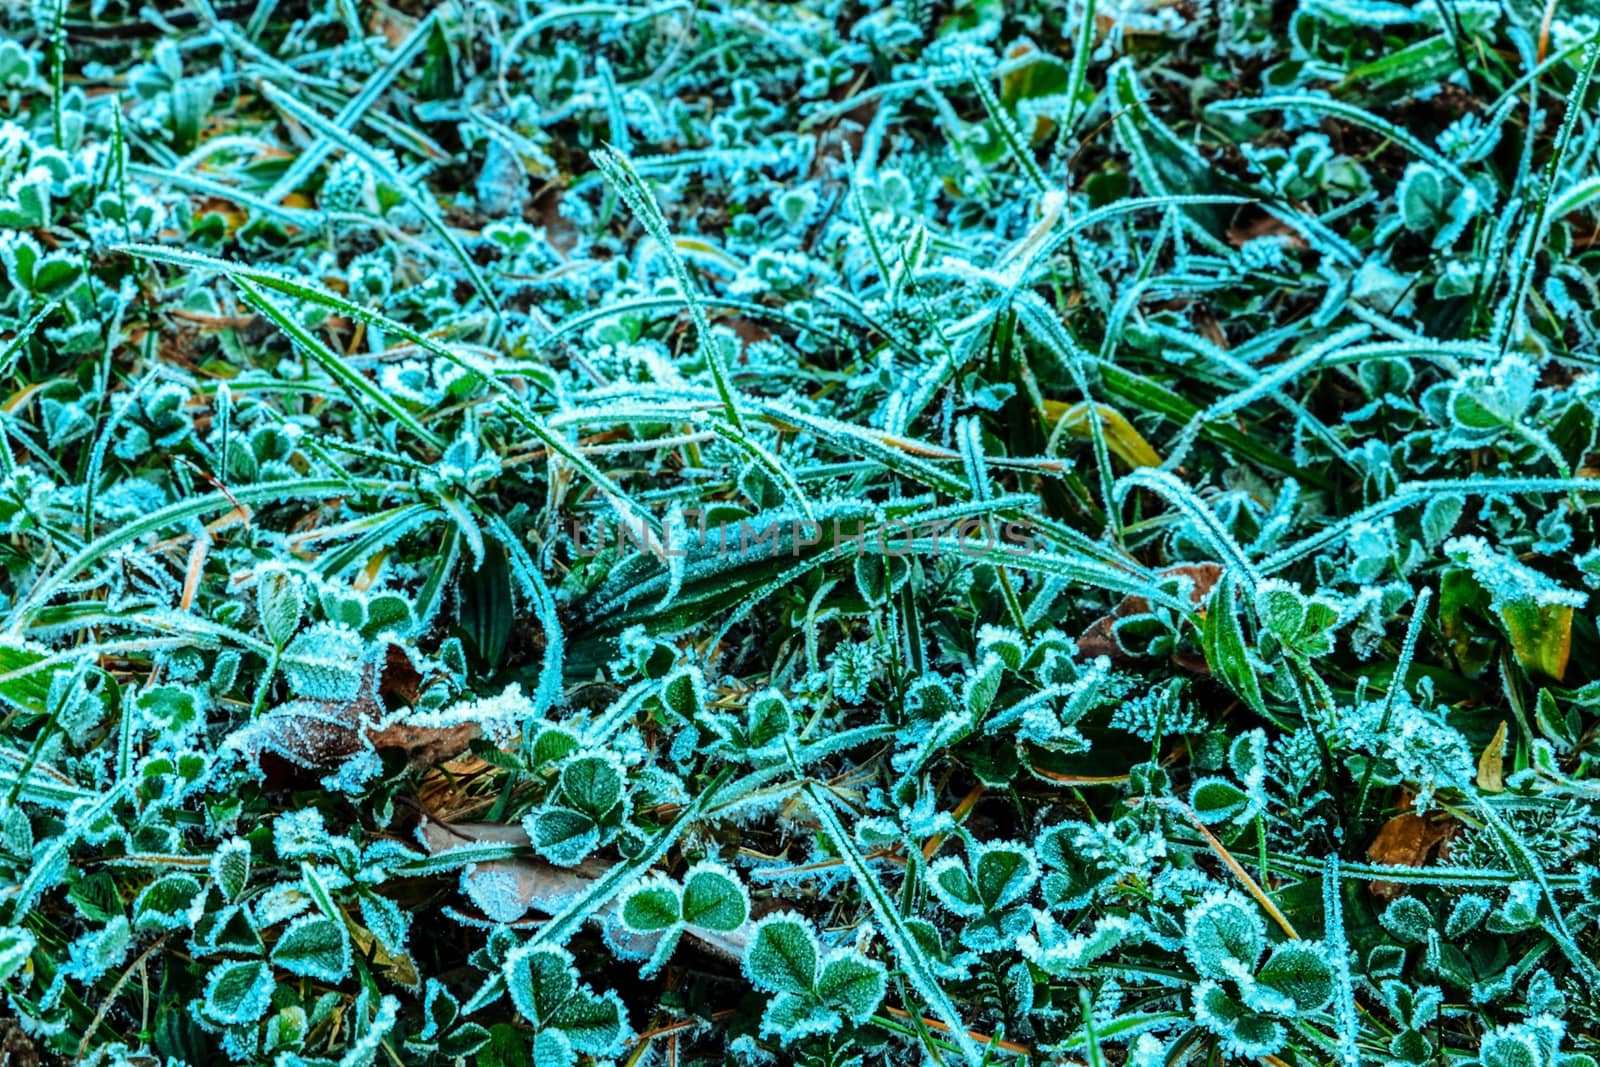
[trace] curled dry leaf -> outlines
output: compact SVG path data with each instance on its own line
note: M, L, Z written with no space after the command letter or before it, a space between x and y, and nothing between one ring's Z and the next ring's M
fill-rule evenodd
M436 766L464 752L483 732L476 722L440 722L405 711L387 713L383 697L390 696L408 704L415 700L423 680L402 646L388 645L381 669L374 663L369 665L357 696L349 701L294 700L281 705L230 736L228 744L268 771L272 777L297 777L297 771L327 770L362 752L397 748L405 752L412 768Z
M523 920L531 911L549 915L603 874L606 866L591 860L572 868L558 867L533 856L471 864L462 870L460 890L491 920L510 924ZM418 827L417 838L432 856L465 846L480 844L509 844L531 849L531 841L521 826L513 824L479 823L446 824L429 818Z
M1446 848L1458 825L1444 812L1434 812L1423 815L1407 809L1386 822L1367 849L1367 855L1376 864L1412 868L1424 866L1438 851ZM1374 881L1369 884L1369 891L1378 899L1389 900L1404 894L1405 887L1397 883ZM1405 803L1409 809L1409 797Z
M1504 774L1504 758L1508 734L1508 723L1502 719L1495 734L1480 756L1477 766L1477 774L1476 779L1478 787L1486 792L1503 792L1505 787Z
M1111 612L1095 620L1076 641L1080 658L1088 659L1103 655L1119 665L1133 661L1116 641L1113 627L1120 619L1149 612L1151 608L1150 601L1142 596L1130 595L1123 598ZM1176 565L1160 572L1162 576L1183 576L1191 579L1190 600L1197 605L1204 604L1211 591L1224 572L1218 563L1206 563ZM1173 656L1173 662L1182 669L1195 673L1208 673L1204 657L1178 653Z
M460 889L488 919L511 926L526 922L531 914L551 916L607 873L607 863L591 859L571 868L559 867L531 854L532 843L521 825L486 823L447 824L428 818L416 830L417 839L431 855L439 855L464 846L489 843L509 844L528 848L530 855L467 865L462 871ZM706 948L734 961L743 958L751 930L751 921L738 929L727 933L689 927L684 935ZM615 898L594 914L596 920L609 921L616 908Z
M1256 213L1251 217L1238 219L1227 229L1226 238L1236 248L1240 248L1250 241L1264 237L1275 237L1280 239L1286 247L1296 250L1303 250L1309 247L1305 239L1300 233L1277 217L1263 213Z

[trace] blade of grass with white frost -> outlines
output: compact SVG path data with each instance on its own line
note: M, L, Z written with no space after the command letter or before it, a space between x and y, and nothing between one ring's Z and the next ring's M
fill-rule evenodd
M535 416L523 410L524 401L492 373L445 345L387 316L284 274L159 245L133 244L113 246L117 250L148 260L198 270L216 271L236 280L243 278L280 293L337 310L342 314L403 339L462 368L496 392L502 400L504 412L524 426L587 478L630 523L638 524L640 529L659 533L659 523L631 500L602 472Z
M379 495L411 491L407 485L378 479L311 479L251 484L184 500L137 519L87 544L57 567L8 612L6 630L11 633L19 633L30 617L63 585L112 551L155 531L219 510L232 510L240 505L307 498L338 496L349 492L352 485L358 492Z
M1305 94L1285 94L1253 98L1239 98L1220 101L1208 105L1206 110L1234 114L1245 115L1260 111L1310 111L1364 127L1390 140L1464 185L1469 184L1455 164L1407 130L1360 107L1324 96Z
M1219 558L1232 567L1247 584L1247 589L1252 595L1260 579L1257 569L1211 511L1193 490L1171 473L1150 468L1142 468L1123 477L1117 484L1116 493L1119 502L1135 487L1156 493L1173 504L1188 517L1217 552Z
M876 879L849 832L839 820L827 795L812 781L801 786L808 808L818 820L824 835L843 860L876 918L880 929L895 955L895 962L936 1017L949 1028L949 1035L969 1064L977 1067L985 1062L985 1056L968 1033L966 1023L944 990L943 985L898 911L895 902Z
M673 241L668 224L648 186L625 155L616 151L598 150L593 155L594 161L608 181L636 215L663 252L682 292L696 330L696 345L710 372L729 421L741 431L745 428L735 400L735 392L720 358L697 287Z
M387 64L371 76L363 87L337 114L332 122L340 130L350 130L365 111L372 106L428 39L436 20L435 14L431 12L420 21L412 32L399 46ZM320 136L311 146L302 151L284 173L261 198L275 204L293 191L309 176L334 147L326 136Z
M1450 495L1477 496L1553 493L1600 492L1600 478L1554 477L1478 477L1462 479L1442 479L1401 483L1388 498L1348 515L1322 530L1276 552L1262 560L1259 570L1262 575L1270 575L1340 540L1356 525L1377 520L1437 497Z
M442 216L435 200L418 192L418 183L403 176L393 162L288 93L268 84L263 84L263 94L271 102L366 164L400 194L418 213L426 224L437 233L457 259L470 282L498 317L500 310L498 299L473 260Z
M11 374L14 364L24 347L42 322L61 303L60 298L47 302L29 321L22 325L0 354L0 376ZM0 452L7 451L0 448Z
M445 442L423 426L397 401L345 362L343 358L325 345L248 279L238 276L232 280L242 291L246 301L264 314L320 365L344 389L357 408L371 406L387 414L434 449L443 449Z
M1335 997L1333 1012L1336 1024L1338 1054L1343 1067L1357 1067L1359 1060L1357 1045L1357 1007L1349 965L1349 946L1346 938L1340 875L1340 860L1335 852L1328 858L1323 878L1324 938L1334 977Z

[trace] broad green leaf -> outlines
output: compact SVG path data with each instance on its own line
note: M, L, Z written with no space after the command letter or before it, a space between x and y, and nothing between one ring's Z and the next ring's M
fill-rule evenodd
M28 643L9 637L0 638L0 698L10 705L34 713L43 713L49 693L50 675L41 665L52 658L48 652Z
M1498 612L1518 662L1526 668L1558 681L1564 678L1571 655L1574 607L1563 604L1524 604L1504 604Z
M994 910L1011 905L1027 894L1038 878L1038 866L1030 848L1017 842L1000 842L982 846L974 863L974 881L977 894L988 910Z
M758 988L773 993L811 993L816 981L819 955L815 936L808 922L791 913L782 913L762 919L757 925L744 960L745 973Z
M1301 1012L1319 1011L1332 999L1334 992L1333 972L1325 957L1326 950L1319 943L1296 941L1279 944L1257 974L1257 978L1261 983L1290 998Z
M1214 777L1207 777L1197 780L1190 794L1190 805L1202 821L1210 825L1225 823L1249 807L1250 799L1246 793L1227 780Z
M682 898L682 921L688 925L725 933L729 933L742 927L749 917L749 902L743 886L732 872L717 864L703 863L691 869L685 877Z
M220 1024L238 1024L253 1023L266 1013L275 984L271 970L266 964L256 960L221 963L210 972L205 987L204 1012L207 1017Z
M1213 892L1189 910L1186 920L1185 947L1192 964L1201 975L1219 979L1232 978L1232 966L1238 965L1252 972L1266 946L1264 925L1254 903L1236 892Z
M855 1023L865 1022L877 1009L886 993L886 972L883 965L852 951L831 957L824 964L816 985L816 993L822 1002Z
M567 805L597 821L601 820L622 801L624 778L621 769L613 758L598 755L576 756L563 765L559 779L561 793Z
M646 934L666 931L677 925L683 912L683 900L678 888L664 878L645 882L621 895L619 913L624 926L631 931Z
M291 973L328 982L340 982L348 973L351 965L351 950L349 938L342 923L334 919L318 915L306 915L294 920L279 937L271 952L272 963Z
M504 980L513 1005L528 1020L539 1026L547 1025L553 1016L578 990L577 974L570 955L563 949L547 946L525 945L512 950L506 957L504 967Z
M36 944L34 936L26 929L12 926L0 927L0 982L7 983L9 988L18 988L10 985L14 977L23 971Z
M201 892L200 882L188 874L172 873L161 877L141 891L134 904L134 929L141 933L164 932L189 925L187 912Z
M628 1035L625 1009L619 996L611 991L597 995L585 987L580 989L555 1010L549 1020L550 1025L560 1029L578 1052L593 1056L602 1056L615 1050Z

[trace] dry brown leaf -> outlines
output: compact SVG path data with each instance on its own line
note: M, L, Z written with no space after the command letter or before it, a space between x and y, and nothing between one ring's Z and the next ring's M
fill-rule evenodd
M1086 659L1104 655L1116 663L1128 663L1129 658L1116 642L1113 629L1117 620L1151 611L1150 601L1142 596L1130 595L1123 598L1111 612L1094 621L1077 640L1078 656ZM1220 564L1208 563L1175 565L1160 572L1163 576L1183 575L1191 579L1191 602L1202 605L1223 573ZM1197 673L1206 673L1204 658L1179 654L1174 657L1174 662L1182 668Z
M1454 831L1455 824L1446 814L1435 812L1425 816L1405 810L1391 819L1382 827L1368 848L1367 855L1375 863L1388 866L1421 867L1446 843ZM1403 894L1404 886L1392 882L1374 881L1369 884L1369 891L1378 899L1389 900Z
M510 924L523 920L531 910L550 915L565 901L582 891L605 871L604 866L588 862L572 869L557 867L530 855L525 858L492 861L468 866L462 874L461 887L477 907L491 920ZM509 844L532 848L530 838L520 825L487 823L447 824L428 819L419 827L418 836L431 855L436 855L466 845L486 843Z
M325 771L362 752L386 749L402 749L413 769L441 764L467 751L482 730L475 722L442 725L411 723L403 712L398 716L387 713L382 697L389 694L408 704L414 701L423 681L403 647L389 645L380 671L375 664L369 667L357 697L343 702L292 701L278 706L230 738L230 746L246 754L268 773L269 785L277 787L297 782L305 771Z
M573 868L557 867L534 855L469 865L462 874L461 889L489 919L510 925L526 924L530 913L548 916L556 913L608 872L608 864L591 859ZM432 856L466 845L486 843L513 844L532 848L530 838L520 825L488 823L445 824L429 818L418 828L418 838ZM726 933L689 928L684 934L700 945L735 961L743 958L753 924L748 920L742 928ZM598 921L608 918L617 905L614 897L594 916Z
M1301 251L1308 247L1304 238L1290 226L1274 216L1263 214L1247 222L1236 223L1228 228L1226 236L1235 249L1241 247L1250 240L1266 236L1278 236L1284 238L1284 242L1287 246Z

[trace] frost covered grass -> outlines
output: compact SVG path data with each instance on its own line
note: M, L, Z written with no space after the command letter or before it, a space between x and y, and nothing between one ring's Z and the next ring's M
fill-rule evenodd
M10 3L0 28L0 972L13 1054L111 1065L1043 1064L1595 1067L1600 1040L1600 536L1600 246L1600 11L1484 0L1119 3L444 3Z

